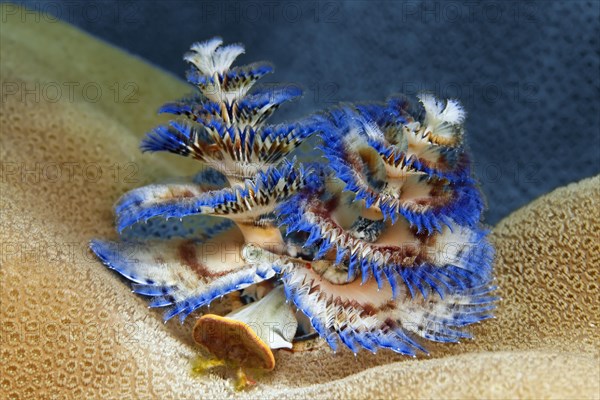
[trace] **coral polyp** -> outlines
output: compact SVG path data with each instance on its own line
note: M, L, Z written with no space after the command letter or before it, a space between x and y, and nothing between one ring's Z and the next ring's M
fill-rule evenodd
M413 103L398 95L382 103L343 104L291 123L268 125L268 119L279 106L302 95L295 85L254 87L258 79L274 70L267 62L232 68L233 61L245 50L240 44L223 46L220 38L194 44L184 59L192 65L187 77L199 93L161 107L160 112L176 115L174 120L151 131L140 145L143 151L173 153L201 161L203 170L195 176L142 187L126 193L116 204L117 228L122 237L119 242L93 240L90 247L107 266L132 281L134 292L151 298L151 307L165 308L164 321L177 316L182 322L196 310L205 315L211 302L228 295L258 306L230 314L244 317L243 321L221 316L201 321L250 325L266 321L275 329L293 314L289 307L302 312L293 326L298 334L313 330L335 350L342 343L356 353L362 348L375 352L382 347L410 356L428 352L422 339L453 343L471 336L462 327L491 317L495 302L492 270L493 252L481 222L483 204L464 144L465 112L457 100L442 101L424 93ZM319 145L308 162L298 160L293 154L309 139ZM265 344L266 348L290 347L293 336L288 332ZM267 318L254 309L272 312ZM243 343L255 342L260 334ZM276 305L288 301L286 308Z

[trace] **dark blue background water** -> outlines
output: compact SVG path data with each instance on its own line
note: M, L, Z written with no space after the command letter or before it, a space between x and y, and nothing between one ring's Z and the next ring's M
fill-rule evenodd
M22 1L30 8L64 20L182 77L186 67L181 57L191 43L219 35L227 42L243 42L248 52L239 61L271 60L277 69L269 82L295 82L305 89L305 98L278 112L280 118L295 118L341 101L382 100L391 94L402 92L411 95L423 90L433 91L443 97L456 97L463 102L468 112L467 127L468 141L489 207L485 222L492 224L512 211L554 188L600 173L600 3L596 1L361 1L223 1L133 1Z

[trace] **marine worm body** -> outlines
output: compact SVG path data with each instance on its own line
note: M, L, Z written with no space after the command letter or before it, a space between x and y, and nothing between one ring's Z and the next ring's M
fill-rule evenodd
M249 304L229 317L250 324L259 318L252 307L262 302L274 324L296 318L293 327L303 334L312 329L335 350L341 343L356 353L362 348L375 352L381 347L411 356L427 351L423 339L452 343L471 336L462 327L491 317L497 298L493 295L492 274L493 250L480 223L483 203L464 148L464 110L456 100L441 101L425 93L412 105L402 97L393 97L383 103L343 104L295 122L273 125L267 119L280 105L302 95L299 89L291 85L263 88L253 87L258 79L274 70L267 62L232 68L233 61L245 50L240 44L224 46L219 38L194 44L185 58L191 65L187 80L200 90L197 95L163 106L160 112L176 115L174 120L151 131L141 144L142 151L165 151L199 160L204 169L196 176L138 188L126 193L115 206L120 242L93 240L90 247L103 263L132 282L133 291L150 298L150 307L165 308L164 321L177 317L182 321L197 309L206 314L206 306L223 296L237 293ZM292 155L311 136L319 145L311 162L299 162ZM270 348L290 347L294 334L281 329L274 339L261 338ZM222 319L212 318L211 325Z

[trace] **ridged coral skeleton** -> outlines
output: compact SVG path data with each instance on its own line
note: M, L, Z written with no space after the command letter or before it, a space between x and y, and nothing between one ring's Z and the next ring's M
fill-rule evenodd
M148 134L140 147L145 151L165 151L197 159L208 168L195 177L139 188L126 193L116 205L117 227L123 242L92 241L91 249L109 267L133 282L133 291L152 298L150 307L166 307L165 321L177 316L182 321L196 310L225 295L269 280L275 288L282 284L286 298L309 319L313 329L335 349L340 341L352 350L386 348L409 355L427 351L417 338L453 343L470 335L460 328L490 317L495 301L491 267L493 253L479 221L483 206L463 145L464 111L456 100L440 101L428 94L420 95L421 112L411 112L407 101L395 97L382 104L343 105L291 124L268 125L266 121L278 106L301 95L293 85L251 91L256 80L273 70L269 64L257 63L241 67L230 67L244 50L241 45L222 46L222 41L217 38L193 45L185 59L193 65L187 79L201 91L199 95L163 106L160 110L180 117ZM289 157L312 134L321 139L320 150L328 162L317 154L309 166ZM215 216L227 219L211 227L204 221ZM221 252L229 245L234 248L229 257Z

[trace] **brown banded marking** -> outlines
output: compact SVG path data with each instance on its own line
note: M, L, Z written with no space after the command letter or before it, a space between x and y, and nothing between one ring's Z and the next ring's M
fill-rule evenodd
M200 257L198 253L198 247L194 240L187 240L178 244L177 248L179 257L182 264L190 268L197 276L200 280L209 280L212 278L216 278L224 276L232 271L225 270L213 271L205 264L200 261Z

